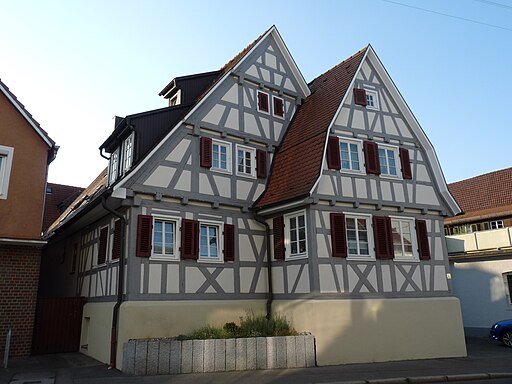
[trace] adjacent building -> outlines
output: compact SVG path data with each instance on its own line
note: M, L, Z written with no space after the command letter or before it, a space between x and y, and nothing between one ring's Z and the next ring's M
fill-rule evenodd
M432 145L414 117L371 46L366 47L307 84L276 28L271 27L218 71L174 78L160 93L169 106L116 119L114 130L99 149L109 160L109 165L48 230L44 261L48 276L45 294L86 296L79 350L97 359L121 367L122 343L131 338L174 336L208 324L225 324L252 310L285 314L299 331L310 331L316 338L317 360L320 365L354 362L461 356L466 354L459 302L452 294L443 224L444 217L457 214L461 210L449 192Z
M58 148L53 141L4 83L0 81L0 354L4 356L7 331L11 329L12 333L10 357L22 357L30 355L36 303L41 251L45 243L42 239L42 225L48 167L55 157Z
M447 236L447 243L452 272L454 292L461 302L465 332L470 335L488 335L490 327L497 321L512 318L512 171L512 167L449 184L449 189L463 210L463 214L445 220L445 232Z

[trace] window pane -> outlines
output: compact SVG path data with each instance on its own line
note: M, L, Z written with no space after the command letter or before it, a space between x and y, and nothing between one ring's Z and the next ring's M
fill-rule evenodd
M207 229L205 225L201 225L200 230L200 256L203 257L207 257L208 255L208 246Z
M170 255L174 254L174 224L170 222L166 222L168 223L165 223L165 254L169 254Z
M217 144L212 144L212 167L215 168L219 168L219 145Z
M347 230L347 238L350 242L350 240L357 241L357 237L356 232L355 230Z
M292 244L291 242L291 254L293 255L298 253L297 250L297 242L293 242Z
M245 161L246 167L245 172L249 174L251 173L251 153L248 151L246 151L245 154Z
M350 145L350 149L351 153L350 154L352 162L352 169L357 170L359 170L359 158L358 154L357 145L356 144L352 144Z
M160 221L156 221L155 219L154 226L153 247L154 253L159 254L163 253L162 252L162 222Z
M305 253L306 251L306 242L305 240L301 240L299 243L299 252L301 253Z
M340 143L341 156L342 168L345 169L350 169L350 160L349 156L348 147L347 143Z
M366 219L358 219L357 222L358 226L358 230L366 230Z
M386 156L386 152L384 149L380 149L380 147L378 151L379 153L379 160L380 162L381 174L388 174L387 160Z
M290 218L290 227L291 229L295 229L296 227L296 218L292 217L294 218Z
M299 240L305 240L306 236L305 232L305 228L303 227L301 228L299 228Z
M348 218L346 219L347 229L355 229L355 219L351 218Z
M239 172L243 172L244 170L244 153L242 150L238 150L237 154L237 158L238 170Z
M392 175L396 175L396 168L394 152L393 150L388 150L387 153L388 160L389 172Z
M355 241L349 240L348 243L348 250L349 254L353 255L357 255L357 242Z
M299 227L305 227L305 216L302 215L298 217Z
M363 255L369 255L369 250L368 243L366 242L360 242L359 244L360 250L360 254Z

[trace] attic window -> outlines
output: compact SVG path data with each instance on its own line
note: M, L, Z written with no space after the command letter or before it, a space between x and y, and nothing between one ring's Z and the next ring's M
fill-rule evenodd
M273 96L273 115L279 117L284 117L284 101L283 99L279 97Z
M181 103L181 90L178 90L174 96L169 99L169 106L173 106L180 105Z
M269 113L269 95L266 93L259 91L257 93L257 110L261 112Z
M9 184L11 169L12 165L14 148L9 147L0 145L0 199L7 199L7 196Z
M378 96L377 92L372 90L365 90L366 98L366 107L369 109L379 110L379 105Z

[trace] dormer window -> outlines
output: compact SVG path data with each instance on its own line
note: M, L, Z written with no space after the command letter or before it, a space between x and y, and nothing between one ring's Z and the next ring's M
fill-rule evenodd
M117 179L118 174L119 158L119 147L116 151L111 154L109 166L109 176L108 181L109 179L109 185L113 184Z
M131 168L133 161L134 135L134 132L132 132L130 136L124 140L123 145L123 172L127 171Z
M180 105L181 103L181 90L178 90L175 95L170 98L169 101L169 106L173 106Z

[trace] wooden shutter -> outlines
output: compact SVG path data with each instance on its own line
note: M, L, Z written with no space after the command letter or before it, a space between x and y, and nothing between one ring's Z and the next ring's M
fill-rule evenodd
M330 216L331 233L332 249L332 257L347 257L347 241L346 234L345 215L341 213L331 213Z
M282 117L284 116L284 103L283 99L275 97L273 97L273 111L274 115Z
M258 149L256 152L256 168L257 178L266 178L267 176L267 155L266 151Z
M354 88L354 100L355 104L363 106L367 106L366 91L363 89Z
M188 259L197 260L199 253L199 222L194 220L182 219L181 234L181 259Z
M234 225L226 224L224 224L224 261L234 261L235 257L235 234Z
M207 168L211 168L212 164L212 139L208 137L201 137L200 140L200 166L203 167Z
M98 259L98 261L97 259L98 264L104 264L106 260L107 248L108 235L109 229L108 227L105 227L100 230L99 244Z
M137 235L136 250L136 257L150 257L152 249L152 237L153 223L153 219L151 215L138 215Z
M376 259L391 259L394 257L393 240L392 235L391 220L389 217L377 216L373 216L373 222L375 243Z
M420 260L430 260L430 256L429 243L427 228L425 220L416 220L416 231L418 243L418 248L419 256Z
M258 91L258 108L260 111L269 112L269 105L268 101L269 97L268 94L261 92Z
M412 179L411 165L410 162L409 151L405 148L399 148L399 154L401 162L402 175L403 179Z
M327 146L327 164L329 169L333 169L340 170L341 168L340 146L338 136L329 136Z
M365 141L364 144L365 159L366 173L371 174L380 175L380 164L378 151L378 147L377 143L370 141Z
M273 225L274 247L274 259L278 259L281 260L285 258L284 235L284 221L282 215L273 219Z
M122 224L121 220L117 220L115 221L114 232L114 236L112 250L112 258L113 260L118 259L120 258L121 250L121 244L122 232L121 234L122 228Z

